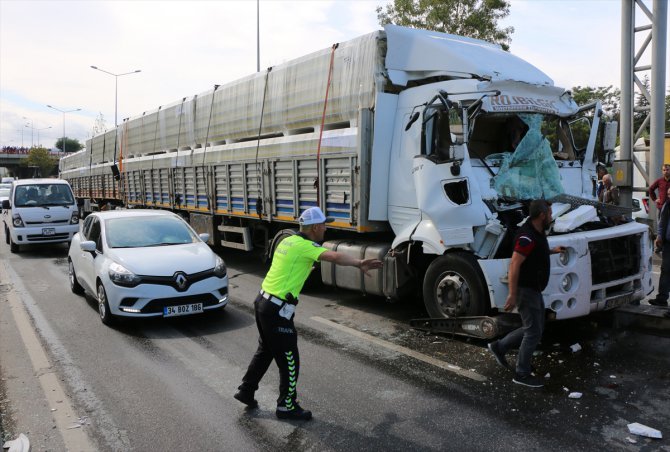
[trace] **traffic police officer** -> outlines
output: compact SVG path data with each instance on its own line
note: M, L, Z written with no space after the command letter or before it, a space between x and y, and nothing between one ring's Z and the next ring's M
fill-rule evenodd
M274 252L271 268L262 282L261 290L254 303L256 322L259 333L259 345L234 398L252 408L258 405L254 395L262 378L274 359L279 369L280 377L280 393L277 402L276 416L281 419L308 420L312 418L312 412L301 408L297 401L297 385L300 363L297 342L297 333L293 321L294 313L301 290L312 269L314 262L325 261L344 266L355 266L369 276L368 270L381 268L382 262L376 259L366 259L362 260L324 248L319 243L323 241L327 223L332 222L317 206L304 211L299 218L300 230L298 234L286 238L281 241Z

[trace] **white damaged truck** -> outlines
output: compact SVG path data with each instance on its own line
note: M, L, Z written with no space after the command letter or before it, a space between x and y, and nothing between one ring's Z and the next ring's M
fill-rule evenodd
M627 210L595 202L596 162L606 160L613 149L616 127L605 123L599 101L583 107L538 68L490 43L452 35L389 25L378 31L302 57L125 120L118 128L92 138L84 150L60 159L60 175L71 183L83 211L106 205L171 209L185 215L197 231L210 233L213 245L249 250L264 248L269 255L278 241L295 232L300 212L316 204L337 221L329 225L327 247L359 257L380 257L385 265L369 279L350 269L321 263L323 283L395 299L422 296L428 314L434 318L494 315L502 310L508 292L506 278L514 233L526 217L529 201L538 197L552 200L555 220L548 237L551 246L564 246L567 251L551 257L551 278L543 294L548 316L557 319L573 318L639 300L652 291L651 244L647 227L626 220Z

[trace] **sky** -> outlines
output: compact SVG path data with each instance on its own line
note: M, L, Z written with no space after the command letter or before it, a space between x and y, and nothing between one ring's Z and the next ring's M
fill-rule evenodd
M256 0L72 1L48 0L0 0L0 146L21 146L42 145L51 149L62 133L83 143L91 136L96 119L101 113L107 127L113 127L115 119L115 93L118 93L118 123L127 118L211 89L216 84L224 84L256 72ZM511 0L510 15L499 24L514 27L510 51L540 68L561 87L620 85L620 50L621 0ZM390 0L260 0L260 67L264 69L379 29L376 7L388 4ZM142 72L117 77L92 69L92 64L116 75L138 70ZM652 0L644 0L651 10Z

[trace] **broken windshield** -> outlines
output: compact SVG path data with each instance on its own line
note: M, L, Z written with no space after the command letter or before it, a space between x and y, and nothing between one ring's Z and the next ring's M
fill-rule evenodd
M561 182L556 160L564 160L575 161L577 157L568 127L564 120L555 116L536 113L521 113L519 114L485 114L476 118L469 143L473 156L485 159L488 166L500 168L493 178L493 187L500 197L518 199L535 199L540 198L549 199L564 192Z

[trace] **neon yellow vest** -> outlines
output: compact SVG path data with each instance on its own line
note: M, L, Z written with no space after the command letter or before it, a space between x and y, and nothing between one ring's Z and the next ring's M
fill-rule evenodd
M328 249L297 234L281 241L274 253L271 267L264 279L261 287L263 291L285 300L289 292L297 299L307 278L312 270L313 263L317 261L320 255Z

